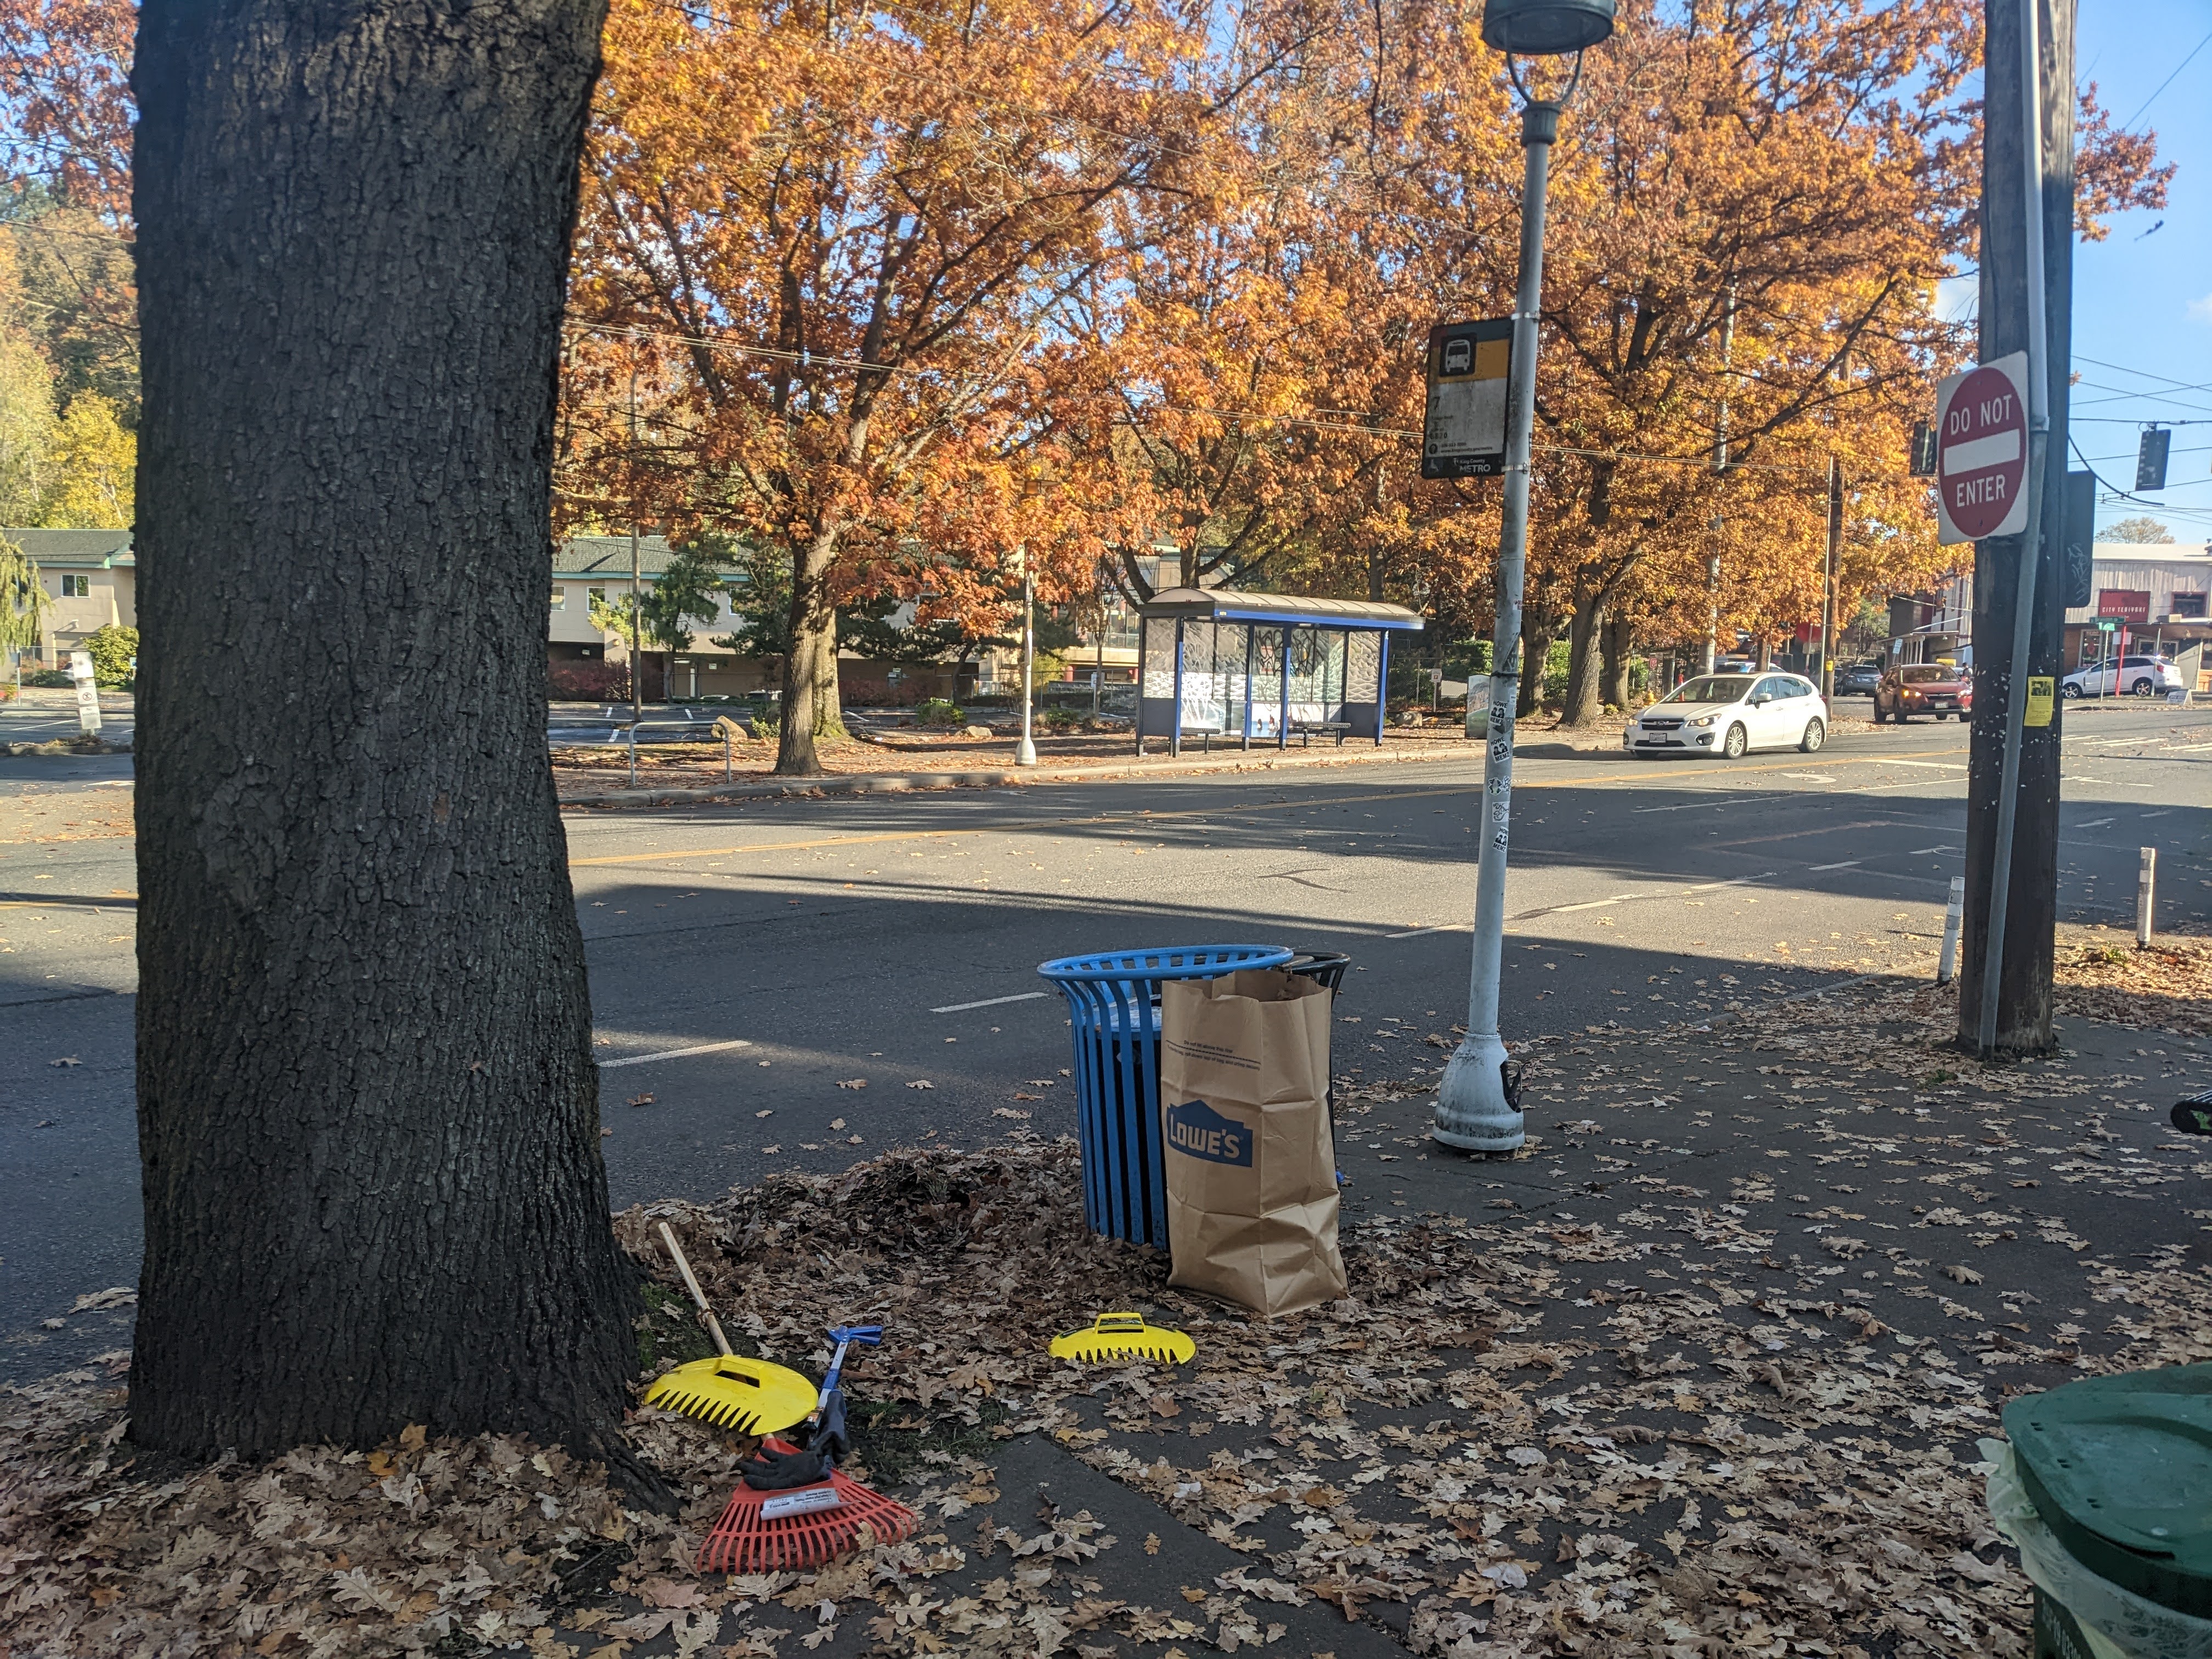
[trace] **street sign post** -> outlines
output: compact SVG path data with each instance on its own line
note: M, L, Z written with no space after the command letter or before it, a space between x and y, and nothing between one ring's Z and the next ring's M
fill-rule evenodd
M1437 325L1431 330L1427 345L1427 384L1421 475L1426 480L1502 476L1505 470L1508 398L1513 322L1509 319Z
M1938 466L1939 544L1954 544L2021 533L2027 527L2027 354L2021 351L1942 380L1938 390Z

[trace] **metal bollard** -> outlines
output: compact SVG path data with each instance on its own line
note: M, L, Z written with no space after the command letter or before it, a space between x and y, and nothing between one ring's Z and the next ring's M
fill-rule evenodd
M2138 948L2148 948L2151 943L2154 929L2154 894L2156 850L2154 847L2140 848L2136 938Z
M1966 879L1962 876L1951 878L1938 965L1937 984L1948 984L1954 979L1962 923Z
M634 789L637 785L636 727L633 723L628 730L629 771L629 786Z
M732 766L732 741L733 732L730 727L725 726L724 731L725 750L725 784L729 785L733 781Z

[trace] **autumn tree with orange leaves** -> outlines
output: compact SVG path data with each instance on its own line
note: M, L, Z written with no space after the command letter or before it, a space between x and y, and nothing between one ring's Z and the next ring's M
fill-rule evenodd
M1979 58L1979 8L1966 0L1903 0L1873 16L1850 3L1745 0L1681 14L1643 2L1624 4L1615 40L1591 55L1553 161L1524 652L1537 665L1563 632L1572 642L1565 719L1574 723L1625 697L1630 638L1698 638L1715 603L1726 641L1739 623L1765 636L1817 614L1828 457L1838 457L1850 485L1844 606L1872 586L1917 584L1942 568L1923 486L1905 477L1905 434L1929 402L1932 380L1971 352L1971 339L1936 319L1936 283L1971 252L1976 107L1960 92ZM1345 216L1437 316L1504 315L1511 307L1518 167L1501 63L1470 40L1472 24L1415 0L1377 25L1368 10L1348 15L1302 79L1308 131L1329 134L1336 161L1316 173L1358 208ZM1496 505L1481 489L1406 482L1360 514L1342 515L1330 544L1340 589L1382 562L1418 573L1431 602L1487 611ZM2145 142L2114 134L2085 96L2082 222L2160 200L2165 180ZM1411 392L1387 416L1417 427L1419 398ZM1718 555L1723 580L1709 595L1705 562ZM1534 673L1523 684L1523 713L1540 689Z
M793 599L778 771L818 771L815 738L839 729L835 607L860 592L895 591L932 614L1002 599L1018 546L1041 563L1049 596L1058 571L1084 572L1105 547L1114 508L1059 442L1051 388L1068 358L1061 310L1121 258L1110 204L1174 185L1179 134L1204 117L1196 100L1172 90L1175 66L1201 50L1198 22L1152 0L1104 13L1073 0L969 8L681 7L655 0L623 0L611 16L577 252L574 316L587 330L570 355L571 401L605 406L635 350L652 354L656 463L625 487L672 526L706 527L773 548L788 561ZM605 422L574 455L579 477L629 465L626 431Z

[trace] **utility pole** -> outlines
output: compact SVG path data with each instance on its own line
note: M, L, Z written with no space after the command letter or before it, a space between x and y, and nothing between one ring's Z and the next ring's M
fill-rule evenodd
M1984 362L2024 349L2030 356L2028 524L2024 536L1986 538L1976 544L1973 629L1976 705L1971 746L1966 860L1966 905L1960 985L1960 1042L1980 1054L2037 1052L2051 1047L2062 706L2055 699L2049 725L2026 726L2027 678L2060 671L2065 471L2046 462L2066 449L2074 199L2074 7L2070 0L1986 0L1979 356Z
M628 424L630 490L629 554L631 580L629 598L631 627L630 676L632 684L633 726L641 721L641 577L635 478L637 451L637 352L642 349L643 331L634 325L629 331L632 349L632 365L629 379Z
M1824 567L1824 598L1821 647L1820 690L1824 702L1832 702L1834 695L1833 653L1836 627L1836 594L1843 526L1844 497L1839 461L1831 455L1828 472L1826 543Z
M1716 476L1725 475L1729 462L1729 409L1728 377L1731 374L1733 335L1737 304L1735 289L1732 283L1727 289L1723 335L1723 381L1713 450L1712 470ZM1707 565L1708 622L1703 656L1703 672L1709 676L1716 672L1717 662L1721 560L1718 538L1725 525L1724 515L1716 513L1709 523L1716 541Z

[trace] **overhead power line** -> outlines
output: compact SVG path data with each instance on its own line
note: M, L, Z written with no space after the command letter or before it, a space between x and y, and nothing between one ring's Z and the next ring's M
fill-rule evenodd
M2121 127L2122 133L2130 131L2150 106L2205 47L2209 44L2212 44L2212 32L2209 32L2168 75Z

